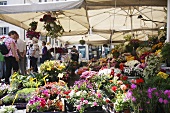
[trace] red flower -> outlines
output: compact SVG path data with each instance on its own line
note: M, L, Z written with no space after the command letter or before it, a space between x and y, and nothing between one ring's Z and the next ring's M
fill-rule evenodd
M113 70L112 68L111 73L110 75L114 76L114 68Z
M115 76L119 77L121 76L121 75L120 73Z
M45 99L43 98L41 98L40 106L43 108L45 107L46 103Z
M106 103L109 103L111 101L108 99L106 99Z
M119 64L120 70L124 70L124 63L121 63Z
M70 89L69 91L65 91L64 94L68 95L71 91Z
M122 80L126 81L128 78L127 76L122 76Z
M136 84L139 84L144 83L144 80L141 78L137 79L136 80Z
M113 86L112 89L114 92L117 90L117 86Z
M128 89L130 86L130 84L125 84Z

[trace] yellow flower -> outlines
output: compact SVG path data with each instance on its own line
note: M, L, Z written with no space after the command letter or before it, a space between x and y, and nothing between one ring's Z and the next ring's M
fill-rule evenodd
M164 79L168 79L167 78L169 75L163 72L160 72L156 75Z
M50 71L51 71L51 67L48 67L47 70Z

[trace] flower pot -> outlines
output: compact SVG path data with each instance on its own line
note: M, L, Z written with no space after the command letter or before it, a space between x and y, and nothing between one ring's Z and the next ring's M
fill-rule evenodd
M31 26L31 30L35 31L37 28L37 26Z
M130 113L130 109L126 109L125 111L124 109L124 113Z

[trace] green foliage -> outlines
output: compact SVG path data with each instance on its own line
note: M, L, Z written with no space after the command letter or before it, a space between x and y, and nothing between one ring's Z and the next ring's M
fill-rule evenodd
M146 59L147 65L147 66L144 70L144 74L143 74L146 79L150 78L154 76L157 76L155 75L159 72L160 68L160 57L159 57L154 54L149 55Z
M86 41L82 39L83 40L81 40L78 42L82 45L84 45Z
M126 41L130 41L132 39L132 35L127 35L123 37L125 40Z
M33 26L37 26L38 22L34 21L32 22L28 25L32 27Z
M163 59L169 59L170 57L170 43L165 43L161 50L161 52Z

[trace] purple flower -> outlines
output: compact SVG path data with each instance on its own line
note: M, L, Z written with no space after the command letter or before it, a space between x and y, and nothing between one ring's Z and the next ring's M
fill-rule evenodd
M135 102L136 100L136 98L134 97L132 97L132 101Z
M164 100L161 98L159 98L159 102L162 103L163 103Z
M39 110L40 108L40 106L35 107Z
M150 98L152 98L152 94L150 93L148 93L148 98L152 99Z
M154 95L159 96L159 93L157 92L154 93L156 94Z
M138 87L134 84L132 84L131 87L132 89L136 89Z
M126 94L126 98L128 99L132 98L132 91L128 90Z
M163 100L164 104L168 104L168 100L165 99Z

